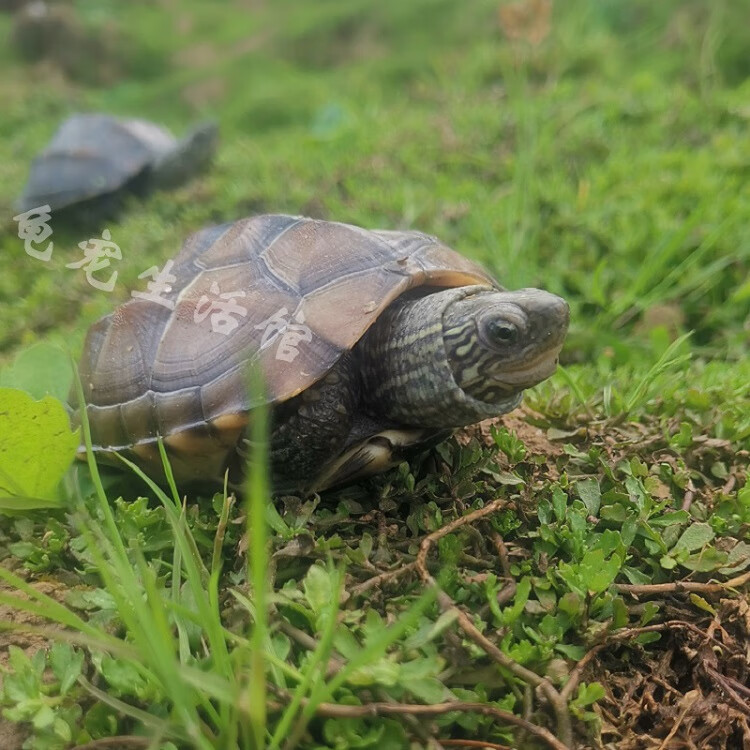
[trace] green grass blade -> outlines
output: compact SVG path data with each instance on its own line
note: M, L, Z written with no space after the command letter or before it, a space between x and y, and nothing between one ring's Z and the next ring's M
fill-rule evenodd
M207 592L208 580L207 571L200 558L195 542L186 526L180 522L180 517L171 501L156 483L135 464L121 455L120 460L145 482L161 502L170 521L176 542L181 548L183 563L188 583L202 619L202 626L206 633L217 670L226 675L233 674L226 642L223 636L219 612L211 606L210 596Z
M290 703L285 709L278 723L269 745L269 750L278 750L282 741L287 738L303 700L309 692L314 680L318 679L322 680L325 676L325 668L329 661L333 646L333 639L336 631L337 617L344 580L342 568L336 568L332 573L332 589L337 592L337 596L330 602L323 614L323 625L318 644L307 663L301 680L293 692ZM303 722L301 727L297 728L297 734L307 724Z
M313 692L308 703L303 710L303 716L308 719L312 717L316 708L320 703L329 701L335 693L350 677L356 670L381 658L388 648L405 635L408 630L415 627L424 612L436 599L436 590L431 589L424 592L394 624L384 629L378 636L374 638L329 681L320 683Z
M659 375L665 371L688 361L691 357L690 353L674 356L673 355L689 337L693 334L690 332L678 338L670 344L657 361L638 382L627 399L625 407L626 413L630 413L642 400L648 391L650 386Z
M246 479L247 533L249 541L248 576L254 600L255 614L250 640L248 699L250 731L252 743L256 750L261 750L266 744L266 677L268 668L266 654L269 644L268 607L268 532L266 522L266 505L270 499L270 491L268 475L268 408L264 403L254 410L250 432L252 445ZM251 368L249 375L250 395L263 393L265 387L260 374L255 368Z

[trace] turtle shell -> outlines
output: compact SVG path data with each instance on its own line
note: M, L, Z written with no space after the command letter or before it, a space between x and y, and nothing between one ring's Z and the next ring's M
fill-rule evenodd
M47 204L53 211L117 191L139 175L159 157L174 148L176 141L171 133L158 125L139 119L119 119L105 114L77 114L64 121L44 151L36 157L32 165L29 178L18 204L19 211L24 211Z
M228 456L247 425L249 412L262 402L277 403L290 399L324 376L344 353L352 348L389 304L405 292L420 287L498 286L485 271L432 237L418 232L371 231L345 224L281 215L264 215L206 229L189 237L171 265L171 288L161 301L133 298L90 327L79 368L95 447L104 452L129 449L158 473L157 436L163 436L178 477L221 476ZM234 322L217 327L217 319L205 314L211 300L237 304L243 310L229 316ZM249 397L246 383L248 364L259 365L266 392ZM282 352L284 332L298 326L297 346Z

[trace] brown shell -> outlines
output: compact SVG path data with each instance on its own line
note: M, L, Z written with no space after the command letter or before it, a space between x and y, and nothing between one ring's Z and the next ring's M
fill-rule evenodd
M248 363L258 363L266 385L265 401L275 403L294 397L324 375L344 352L352 348L387 305L403 293L418 286L454 287L477 284L497 286L496 282L478 266L429 236L418 232L369 231L351 225L280 215L265 215L202 230L187 238L170 271L176 278L165 298L174 302L174 310L156 302L133 298L93 325L88 333L80 368L94 445L106 452L131 448L143 462L159 464L156 436L164 436L171 451L183 457L186 471L198 477L206 471L221 471L221 465L246 426L248 413L264 396L249 399L245 382ZM292 363L278 358L278 336L260 348L267 320L284 309L286 319L302 321L310 329L311 341L301 340ZM216 284L220 293L245 292L234 299L247 313L233 316L238 324L231 332L213 330L210 314L196 323L196 308L205 312L207 299L217 299Z

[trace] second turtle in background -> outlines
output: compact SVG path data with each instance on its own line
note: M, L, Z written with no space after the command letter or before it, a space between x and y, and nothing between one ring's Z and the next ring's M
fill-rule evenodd
M92 213L107 213L116 208L123 191L143 193L153 189L173 187L189 179L206 168L214 155L218 140L218 126L212 122L199 124L179 141L165 128L145 120L117 118L106 114L76 114L64 121L46 148L33 162L28 181L17 204L18 211L24 212L39 206L49 205L52 211L85 206Z

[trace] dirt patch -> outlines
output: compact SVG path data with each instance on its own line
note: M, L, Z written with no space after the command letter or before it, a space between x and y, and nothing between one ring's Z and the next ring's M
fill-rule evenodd
M471 438L475 438L487 446L494 446L494 441L491 434L491 427L503 428L515 433L532 455L544 455L550 457L556 457L562 455L563 451L562 446L549 440L544 429L537 427L526 420L533 414L529 410L522 408L510 414L485 420L479 423L465 428L456 433L456 440L465 445Z
M35 633L16 629L5 631L0 631L0 665L6 665L8 661L8 650L11 645L16 646L26 651L30 655L39 649L48 646L48 638ZM25 626L41 626L50 624L46 619L16 609L8 605L0 604L0 623L10 623L21 628ZM70 589L59 582L53 581L28 582L38 591L62 602L65 593ZM28 601L28 596L4 584L0 584L0 591L11 594L21 599Z
M750 665L747 658L747 645L750 641L750 605L747 599L721 599L713 618L696 618L693 612L682 606L673 616L683 618L666 622L658 645L628 650L628 660L621 659L623 652L619 647L604 651L591 665L589 676L605 685L606 696L597 709L602 718L603 737L620 750L677 750L683 748L714 748L718 750L731 750L750 747Z
M16 629L0 631L0 666L6 666L8 662L9 646L15 646L22 649L30 656L39 650L47 647L49 643L48 638L36 633ZM0 714L0 749L5 750L20 750L28 734L23 726L6 720ZM11 624L23 628L23 626L40 626L48 624L45 619L19 610L7 605L0 604L0 623ZM38 591L61 601L69 588L61 583L54 581L28 582ZM29 597L3 583L0 587L0 591L14 595L21 599L28 601ZM0 688L2 688L2 671L0 671Z
M217 103L224 98L228 90L226 82L222 77L212 77L187 86L182 90L181 95L184 101L191 105L195 110L199 110L209 105Z
M215 45L211 43L206 42L204 43L197 43L180 50L175 54L173 59L175 64L180 67L186 67L202 69L214 65L224 57L225 53Z
M9 41L16 54L29 63L47 63L63 71L66 77L72 81L99 84L108 84L118 79L121 71L120 51L125 45L117 27L109 22L94 29L88 29L73 8L60 4L28 3L14 15Z
M21 750L24 742L28 734L19 724L7 721L0 716L0 746L5 750Z

